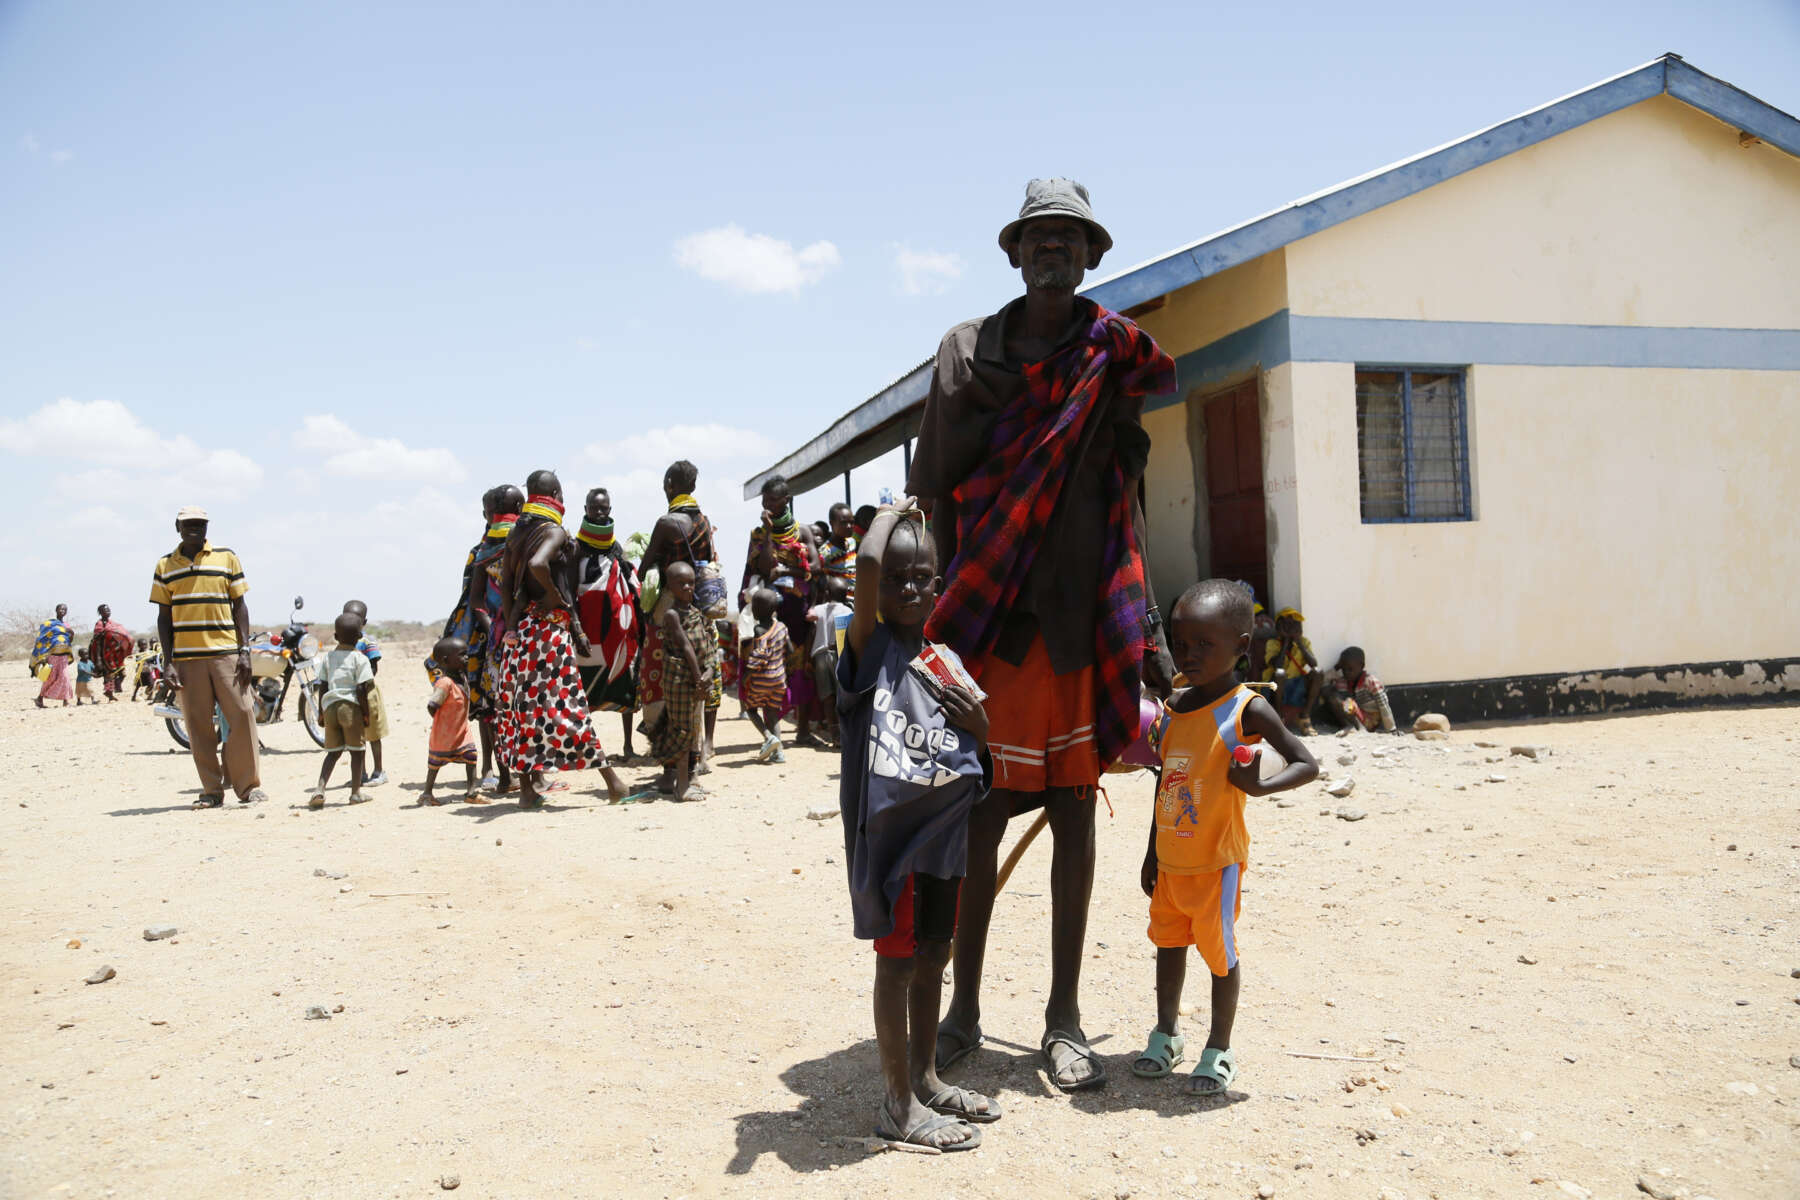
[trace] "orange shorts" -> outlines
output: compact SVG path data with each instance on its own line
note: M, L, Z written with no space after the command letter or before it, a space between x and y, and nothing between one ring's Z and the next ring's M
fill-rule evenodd
M991 653L971 665L971 672L988 694L985 705L989 719L989 747L994 767L994 787L1025 793L1041 792L1049 787L1095 787L1100 775L1095 729L1094 667L1063 675L1054 673L1043 640L1037 637L1022 664L1014 666Z
M1239 963L1234 924L1241 911L1241 876L1244 864L1232 864L1222 869L1191 875L1177 875L1159 871L1151 900L1148 933L1151 941L1159 948L1195 947L1213 975L1224 976Z

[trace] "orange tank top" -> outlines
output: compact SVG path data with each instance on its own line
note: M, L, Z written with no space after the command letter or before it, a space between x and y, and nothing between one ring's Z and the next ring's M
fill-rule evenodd
M1226 777L1233 750L1239 745L1260 743L1260 737L1245 737L1241 725L1242 712L1256 692L1241 684L1212 704L1190 712L1178 712L1167 705L1152 732L1152 740L1163 765L1156 810L1156 855L1159 869L1174 875L1200 874L1247 861L1249 839L1245 818L1246 795Z

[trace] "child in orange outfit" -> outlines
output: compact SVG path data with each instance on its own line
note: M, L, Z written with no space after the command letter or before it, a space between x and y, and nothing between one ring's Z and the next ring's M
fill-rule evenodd
M428 745L428 769L420 804L434 807L442 803L433 795L438 769L452 763L463 763L466 770L465 800L470 803L482 803L475 772L478 754L469 723L469 698L466 675L467 645L461 638L451 636L439 639L432 652L432 659L441 670L426 708L433 718Z
M1196 948L1213 974L1211 1030L1187 1086L1194 1095L1220 1095L1237 1075L1230 1037L1241 983L1235 925L1241 906L1240 886L1249 851L1244 800L1295 788L1317 778L1318 767L1302 740L1287 729L1270 703L1237 681L1236 663L1249 646L1254 604L1248 593L1231 581L1210 578L1188 589L1172 609L1168 643L1176 666L1194 685L1174 695L1150 734L1163 768L1140 882L1150 901L1149 939L1158 947L1156 981L1158 1022L1132 1068L1136 1075L1153 1078L1169 1075L1185 1055L1178 1019L1189 945ZM1266 741L1288 764L1268 780L1261 779L1254 748Z

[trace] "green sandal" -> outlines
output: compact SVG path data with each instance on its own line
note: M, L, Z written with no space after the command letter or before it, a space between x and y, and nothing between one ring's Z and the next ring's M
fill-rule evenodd
M1223 1094L1237 1074L1233 1050L1208 1047L1203 1051L1198 1063L1190 1074L1188 1089L1190 1093L1199 1096L1215 1096Z
M1159 1030L1153 1030L1149 1036L1147 1047L1133 1060L1131 1069L1135 1075L1145 1078L1162 1078L1171 1074L1174 1068L1184 1060L1185 1039L1180 1035L1168 1036ZM1147 1070L1142 1064L1147 1061L1154 1065Z

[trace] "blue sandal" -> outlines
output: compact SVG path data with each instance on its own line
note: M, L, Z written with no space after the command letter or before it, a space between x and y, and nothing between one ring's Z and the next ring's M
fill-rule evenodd
M1224 1093L1237 1074L1233 1050L1208 1047L1204 1049L1198 1063L1190 1074L1188 1089L1190 1093L1199 1096L1216 1096Z
M1184 1060L1185 1041L1181 1035L1168 1036L1159 1030L1153 1030L1149 1036L1147 1047L1133 1060L1131 1069L1135 1075L1145 1078L1162 1078L1171 1074L1174 1068ZM1147 1061L1151 1065L1147 1070L1144 1065Z

